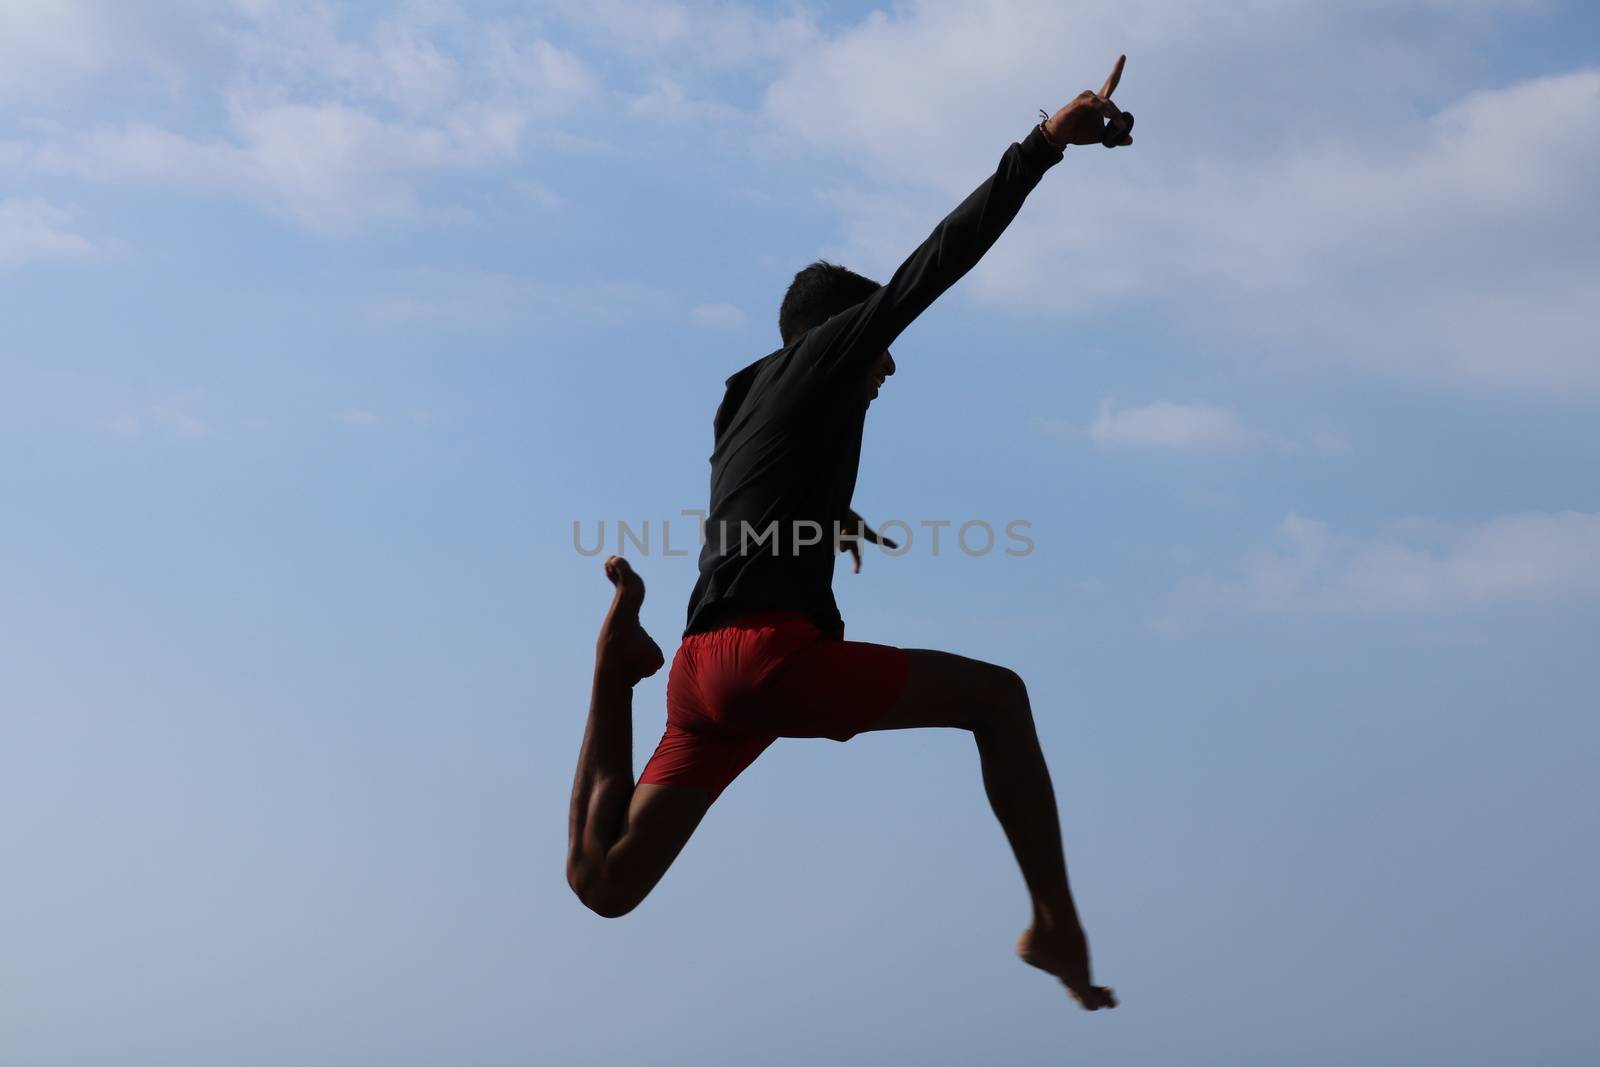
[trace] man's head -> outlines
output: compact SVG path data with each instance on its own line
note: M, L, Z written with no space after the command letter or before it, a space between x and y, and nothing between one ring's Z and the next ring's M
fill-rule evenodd
M779 317L780 334L786 346L809 330L870 296L880 288L879 283L824 260L817 260L796 274L783 299Z
M779 323L783 343L787 345L835 315L861 302L881 288L880 284L839 265L818 259L797 273L787 291L780 308ZM894 362L886 349L873 364L866 384L869 400L876 397L884 379L895 372Z

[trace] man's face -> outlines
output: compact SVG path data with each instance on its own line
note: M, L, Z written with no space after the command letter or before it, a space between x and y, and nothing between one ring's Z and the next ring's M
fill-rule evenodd
M868 404L877 397L882 386L887 377L892 376L895 372L895 364L890 352L886 349L873 365L869 375L868 386Z

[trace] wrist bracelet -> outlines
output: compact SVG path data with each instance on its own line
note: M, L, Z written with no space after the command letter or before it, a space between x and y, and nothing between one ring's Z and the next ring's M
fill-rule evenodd
M1049 116L1043 109L1039 109L1039 113L1041 118L1037 126L1045 142L1058 151L1064 151L1066 144L1058 145L1050 138L1044 128L1045 122Z

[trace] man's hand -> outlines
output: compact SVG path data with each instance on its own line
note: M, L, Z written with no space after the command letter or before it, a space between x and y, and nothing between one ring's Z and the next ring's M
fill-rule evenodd
M1044 122L1044 133L1055 144L1085 145L1099 143L1109 147L1131 145L1132 113L1119 110L1110 99L1120 80L1126 58L1123 54L1118 59L1099 93L1086 90Z
M882 545L891 549L899 548L895 541L882 537L870 528L860 516L852 510L848 510L846 517L841 524L841 533L839 539L839 551L847 551L852 555L854 563L853 572L860 573L862 559L860 546L863 539L869 543Z

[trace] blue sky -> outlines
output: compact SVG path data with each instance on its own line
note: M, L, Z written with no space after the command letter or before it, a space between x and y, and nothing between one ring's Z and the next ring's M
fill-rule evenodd
M11 1064L1040 1064L1577 1064L1595 1062L1596 638L1600 630L1600 302L1600 35L1591 6L1532 2L710 4L0 1L0 623L0 1063ZM1027 678L1062 806L1070 861L1101 975L1125 1006L1091 1018L1010 955L1027 906L965 735L909 734L775 745L724 795L652 898L615 923L583 911L562 876L566 806L607 584L572 544L573 522L663 521L704 503L711 419L724 375L777 346L776 307L793 272L821 255L883 279L1037 117L1100 79L1119 50L1130 55L1119 99L1140 116L1134 149L1069 151L986 260L895 343L899 372L871 411L856 509L913 525L912 550L836 576L851 636L991 658ZM644 622L671 651L694 569L657 545L634 561L651 585ZM924 520L1030 522L1030 555L932 553ZM660 736L663 677L636 695L636 766Z

